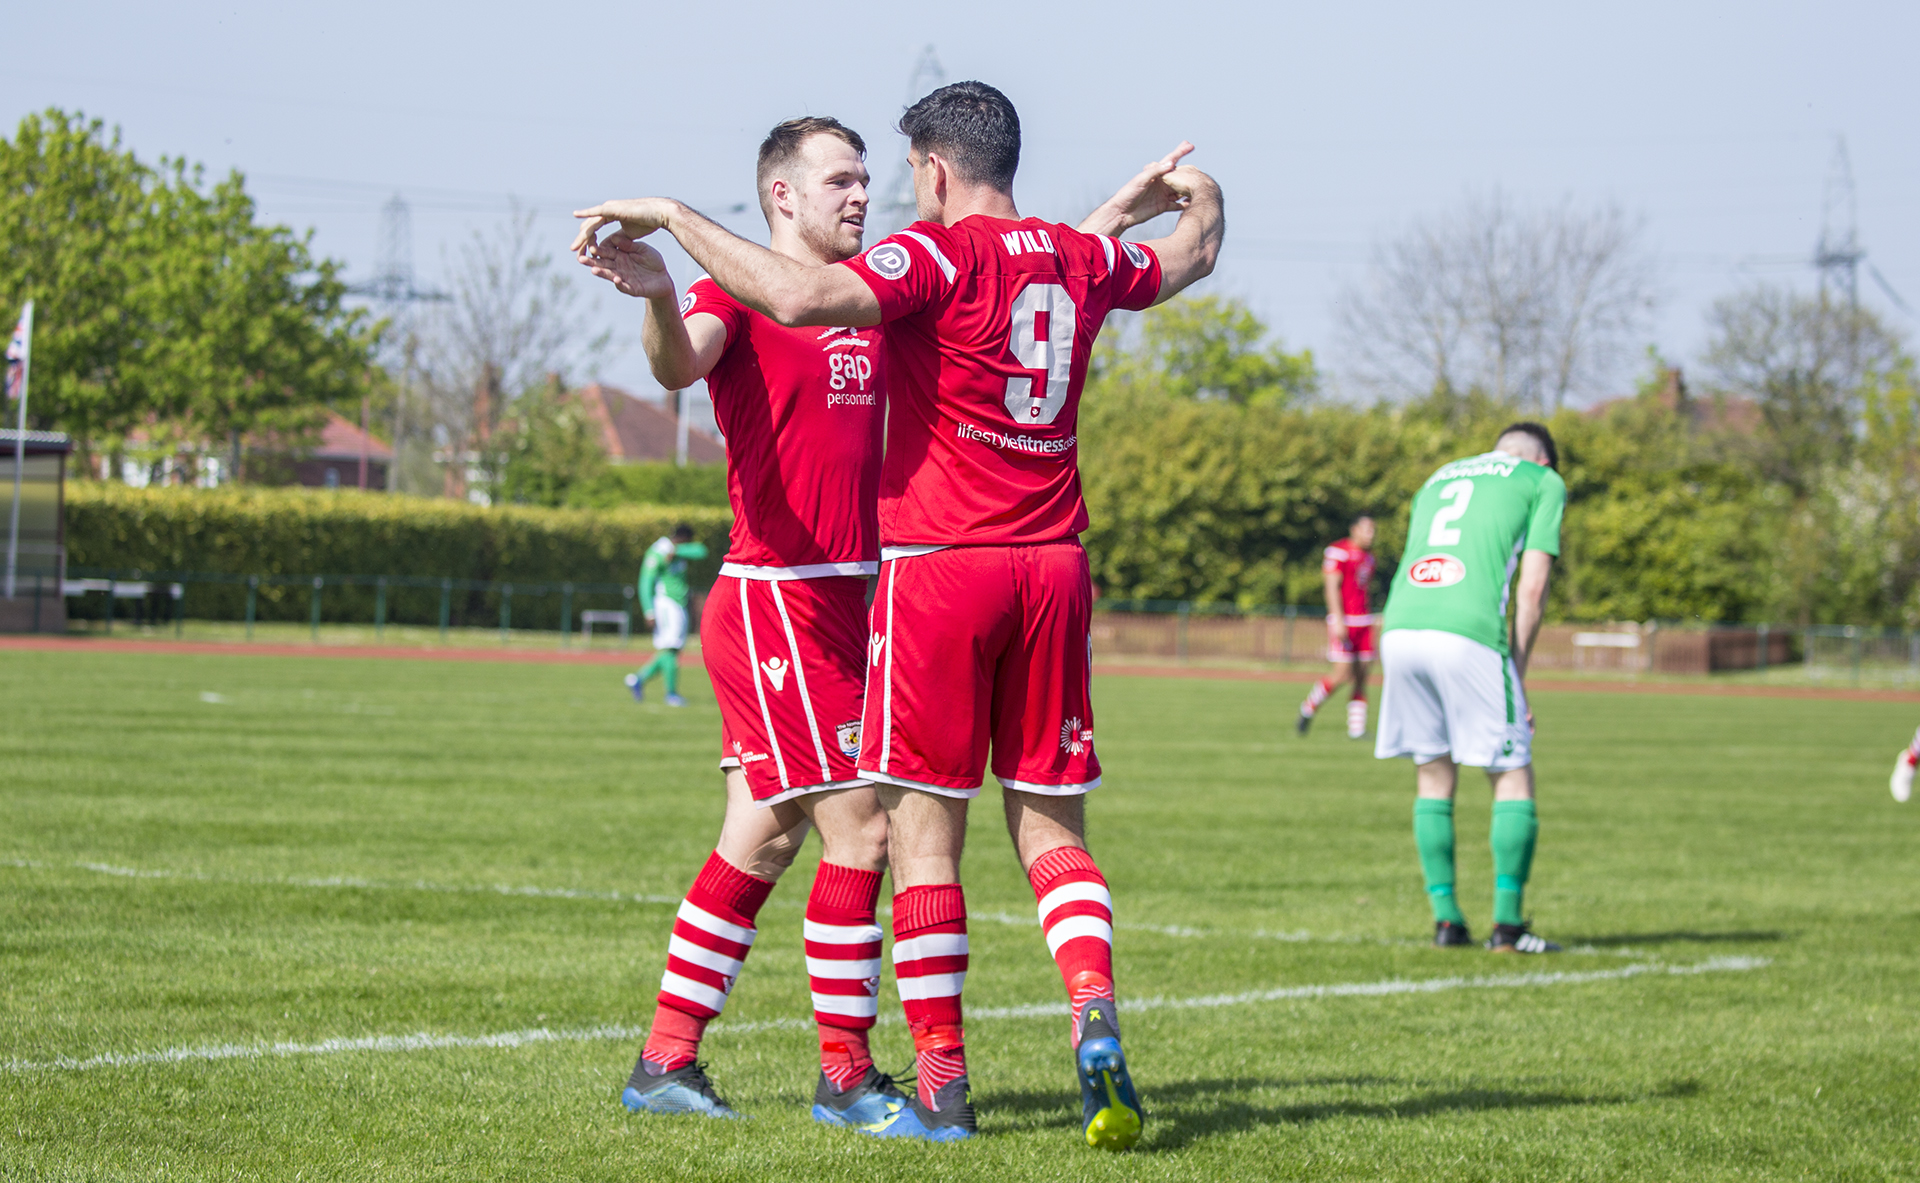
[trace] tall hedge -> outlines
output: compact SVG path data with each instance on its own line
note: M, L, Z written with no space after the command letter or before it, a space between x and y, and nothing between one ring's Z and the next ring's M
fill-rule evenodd
M342 490L259 488L135 489L114 483L74 482L67 487L66 522L69 568L271 576L298 575L407 576L482 581L633 584L646 546L681 522L691 525L712 554L692 572L697 587L712 581L724 552L731 514L711 507L629 506L604 510L484 507L456 501ZM244 585L189 584L186 615L229 620L244 614ZM331 621L371 621L375 589L342 586L323 589L322 618ZM257 610L261 619L307 619L311 600L307 586L263 585ZM390 589L389 619L430 623L438 619L438 589ZM511 604L515 627L558 627L559 594L536 597L524 586ZM500 597L493 591L456 591L452 623L490 625L498 620ZM599 606L597 598L576 594L573 608ZM622 603L618 595L602 595L611 607Z

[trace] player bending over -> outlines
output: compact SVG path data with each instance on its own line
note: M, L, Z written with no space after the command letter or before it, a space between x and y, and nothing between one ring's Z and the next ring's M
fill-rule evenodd
M896 980L917 1051L913 1113L929 1139L967 1138L973 1131L960 998L970 958L959 869L967 811L989 765L1002 786L1008 827L1037 899L1046 941L1067 986L1086 1141L1122 1149L1138 1140L1142 1115L1121 1048L1114 1002L1111 899L1104 877L1086 849L1083 795L1100 783L1089 694L1091 579L1077 536L1088 524L1075 461L1077 406L1092 346L1109 309L1143 309L1211 272L1224 228L1218 187L1202 173L1163 161L1103 208L1113 232L1170 208L1183 211L1171 236L1153 243L1128 243L1019 215L1011 190L1020 150L1019 117L1001 92L975 81L937 89L902 115L921 220L841 266L813 270L736 238L677 202L651 198L588 209L583 236L616 219L629 234L664 228L735 298L787 325L886 325L892 403L880 498L883 564L872 615L860 774L881 783L891 829Z
M1375 660L1373 617L1370 613L1368 595L1375 564L1371 549L1375 534L1375 521L1364 514L1352 520L1349 536L1325 548L1323 563L1329 640L1328 657L1333 669L1315 685L1300 708L1296 731L1305 736L1319 707L1349 676L1353 684L1347 709L1347 734L1350 739L1365 738L1367 721L1366 683L1369 663Z
M689 588L686 576L688 561L707 558L706 545L694 541L691 527L681 523L670 536L658 539L645 553L638 581L639 604L651 607L651 613L642 610L653 631L654 659L639 670L623 678L636 702L643 701L646 682L658 673L663 678L666 706L685 707L685 699L678 694L678 658L687 641L689 629Z
M661 257L649 246L615 235L580 258L624 293L646 299L643 342L656 378L669 390L706 378L728 447L728 488L734 519L728 552L704 611L704 656L721 712L726 805L719 842L688 893L674 924L652 1028L621 1100L630 1110L734 1116L696 1060L704 1028L723 1008L756 936L756 916L775 882L795 859L810 824L822 834L823 854L804 917L806 952L822 1064L813 1115L825 1123L884 1128L905 1110L904 1097L873 1065L867 1035L876 1018L881 940L874 913L887 853L885 818L872 786L856 773L866 649L864 580L878 569L879 542L876 512L886 375L877 330L788 329L739 304L707 279L693 283L681 301ZM868 197L863 140L832 118L804 118L774 127L759 149L757 188L776 252L815 268L852 256L861 248Z
M1537 423L1516 423L1500 435L1492 452L1447 463L1429 477L1414 499L1406 548L1383 613L1383 698L1376 745L1377 758L1412 757L1417 767L1414 833L1435 923L1435 946L1470 945L1469 928L1455 898L1454 801L1459 763L1486 768L1494 792L1491 837L1495 876L1493 931L1486 947L1495 952L1546 953L1560 949L1531 932L1522 907L1538 830L1531 754L1532 722L1523 687L1527 664L1543 616L1552 561L1557 554L1566 494L1551 434ZM1509 638L1506 603L1516 564L1519 572L1514 622Z
M1897 802L1906 803L1911 797L1916 765L1920 763L1920 730L1916 730L1914 741L1897 757L1890 784L1892 795Z

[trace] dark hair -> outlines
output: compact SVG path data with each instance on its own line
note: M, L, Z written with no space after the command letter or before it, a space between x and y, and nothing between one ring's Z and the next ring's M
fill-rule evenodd
M776 125L759 146L756 171L756 187L763 212L771 216L769 184L773 176L790 168L798 158L806 142L815 135L830 135L849 145L864 158L867 150L863 140L856 132L831 117L808 116L788 120Z
M1374 515L1369 512L1362 511L1354 514L1351 518L1349 524L1350 528L1363 520L1374 521Z
M951 165L962 181L987 185L1004 192L1011 190L1019 162L1021 143L1020 120L1012 103L997 89L979 81L965 81L941 87L910 106L899 119L896 130L908 137L912 148L922 153L937 152Z
M1503 438L1512 434L1522 434L1532 437L1540 446L1547 456L1547 467L1557 469L1557 449L1551 434L1547 427L1536 422L1528 421L1522 421L1511 424L1503 430L1497 438Z
M694 536L694 532L691 526L685 523L680 523L673 528L672 536L675 541L690 541Z

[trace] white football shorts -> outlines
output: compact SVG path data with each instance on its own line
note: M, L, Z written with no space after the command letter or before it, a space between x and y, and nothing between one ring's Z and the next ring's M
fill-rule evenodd
M1523 768L1531 762L1531 735L1524 692L1510 659L1485 644L1451 632L1427 629L1394 629L1381 638L1383 696L1377 724L1376 759L1408 757L1421 764L1450 754L1455 763L1499 772Z
M654 626L652 644L656 650L679 650L685 647L688 637L689 622L687 608L666 595L656 595L653 606Z

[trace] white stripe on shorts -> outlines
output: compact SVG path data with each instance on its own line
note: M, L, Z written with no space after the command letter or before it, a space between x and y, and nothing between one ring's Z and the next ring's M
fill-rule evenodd
M807 685L802 656L784 600L779 582L772 582L769 586L783 626L793 660L793 668L806 719L816 749L822 782L830 780L832 774Z

